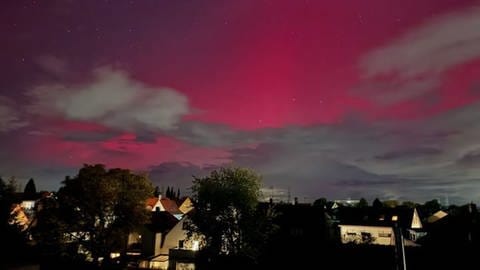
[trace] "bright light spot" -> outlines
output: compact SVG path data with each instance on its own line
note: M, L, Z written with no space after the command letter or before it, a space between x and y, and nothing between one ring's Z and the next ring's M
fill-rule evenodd
M392 216L392 221L398 221L398 217L399 216L396 215Z
M192 250L196 251L199 250L199 241L195 240L194 240L192 244Z
M118 253L110 253L110 258L112 259L120 257L120 253L116 252Z

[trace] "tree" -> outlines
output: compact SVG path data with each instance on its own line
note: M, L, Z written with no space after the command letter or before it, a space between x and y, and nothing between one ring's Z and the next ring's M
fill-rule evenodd
M399 204L400 203L396 200L387 200L383 202L383 205L388 208L394 208L398 206Z
M9 190L7 185L1 177L0 179L0 227L1 225L0 236L1 236L5 230L3 227L6 226L8 218L9 218L10 207L12 202L13 193Z
M33 178L30 178L25 187L24 192L24 199L28 200L35 199L37 191L36 192L36 187Z
M161 193L161 192L159 187L157 186L156 186L153 194L156 198L157 197L162 194Z
M170 188L168 185L165 193L164 196L167 198L171 197L170 196Z
M405 201L401 204L404 206L410 208L415 208L419 205L417 203L410 201Z
M269 227L268 218L265 211L257 211L258 200L260 195L260 185L261 177L251 170L243 168L222 168L211 172L209 176L201 178L194 177L192 192L195 210L191 216L191 221L188 225L190 234L198 233L204 236L205 244L204 250L213 258L219 255L242 256L253 258L257 255L259 245L257 241L266 235L264 229Z
M368 207L368 203L366 199L365 198L361 198L357 206L360 208L364 208Z
M316 207L320 208L321 209L325 209L327 204L327 199L322 197L323 198L320 198L314 201L313 206Z
M372 206L373 208L378 210L379 209L383 208L383 203L377 198L373 201Z
M0 247L3 251L2 258L3 262L11 260L12 261L20 261L26 258L24 257L30 255L27 250L26 241L26 234L18 229L15 223L17 221L16 216L11 215L12 206L17 205L18 201L16 194L18 184L15 177L11 177L7 182L0 178L0 240Z
M145 206L145 201L153 192L152 184L145 175L138 175L124 169L111 169L107 171L103 165L85 165L74 178L67 177L58 192L57 196L58 208L50 206L53 212L44 211L43 215L50 218L43 218L44 221L56 220L56 224L39 224L39 228L48 228L57 227L61 234L68 236L65 242L74 247L73 250L83 249L96 263L101 256L107 261L111 252L121 250L125 242L125 238L130 231L143 224L148 220L148 212ZM44 232L40 230L37 234L41 236ZM55 218L48 216L55 212Z
M434 199L426 202L420 207L422 211L423 214L428 217L428 216L432 215L438 211L441 210L441 206L438 200Z

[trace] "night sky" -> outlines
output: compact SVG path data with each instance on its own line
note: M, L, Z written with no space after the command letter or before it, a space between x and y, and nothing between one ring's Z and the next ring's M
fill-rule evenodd
M454 0L351 1L279 0L203 1L193 0L2 1L0 11L0 175L5 178L15 175L23 184L33 176L39 189L57 190L66 174L74 175L85 162L149 172L155 184L188 188L194 175L200 176L219 166L230 164L251 167L263 175L266 191L275 194L290 193L301 200L360 198L372 198L424 201L437 198L442 202L463 203L480 199L480 1Z

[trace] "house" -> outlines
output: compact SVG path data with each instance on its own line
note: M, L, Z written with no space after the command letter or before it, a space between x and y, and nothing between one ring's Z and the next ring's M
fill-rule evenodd
M461 206L452 207L446 212L438 212L429 218L429 221L426 225L429 232L428 238L427 236L424 242L436 247L450 247L454 246L459 247L473 243L480 239L480 228L478 225L480 218L476 205L472 203ZM438 217L442 217L439 220Z
M189 263L193 263L196 252L200 247L202 241L201 237L197 237L187 238L186 222L189 218L188 214L182 213L177 206L175 201L170 199L159 196L158 198L151 198L147 200L147 207L151 212L151 217L150 222L137 231L129 234L127 254L139 258L139 267L151 269L169 269L169 265L175 269L177 263L187 267ZM186 205L181 209L190 211Z
M347 207L342 209L339 216L340 224L338 225L340 232L340 238L342 243L389 245L395 245L395 237L394 233L396 226L400 229L407 245L413 246L417 245L415 242L426 234L423 229L423 225L419 216L418 211L414 208L401 207L378 209L371 208L363 209Z
M189 257L194 258L194 254L200 247L201 239L188 239L185 223L189 216L185 215L181 220L178 220L172 215L166 211L160 212L152 212L152 216L151 223L145 225L143 229L138 232L129 235L129 250L130 254L135 251L140 251L142 257L139 261L139 267L151 269L167 269L172 258L170 255L176 251L181 250L183 254L188 253ZM180 253L176 252L177 256Z
M395 241L393 230L393 227L383 226L376 226L354 225L339 225L341 238L342 243L346 244L349 243L353 243L358 244L362 243L384 245L394 245Z

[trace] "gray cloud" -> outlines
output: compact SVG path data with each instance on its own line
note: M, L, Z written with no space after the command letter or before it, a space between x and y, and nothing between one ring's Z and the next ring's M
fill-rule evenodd
M392 160L406 158L412 158L420 156L426 156L437 155L442 153L442 150L437 148L431 147L418 147L420 148L405 149L397 151L387 152L377 156L375 158L383 160Z
M61 116L66 119L73 120L95 122L119 130L129 131L144 130L157 132L175 129L183 116L190 112L187 97L174 90L165 88L150 88L132 79L124 72L105 67L96 70L94 78L90 83L79 85L57 84L37 86L27 93L33 103L28 107L32 113L46 116Z
M60 132L61 136L62 139L67 141L90 142L95 142L108 140L120 135L120 133L115 131L109 130L107 131L66 131Z
M366 97L382 105L387 105L412 99L420 98L438 88L443 73L454 67L476 59L480 57L480 7L476 6L461 11L435 17L426 22L422 25L407 32L399 38L390 42L384 46L373 50L360 59L360 69L363 73L365 79L360 87L353 89L352 93Z
M216 145L219 141L222 148L230 148L230 162L216 165L230 165L251 167L263 175L265 186L285 190L290 188L292 195L306 196L311 199L326 196L338 198L353 197L359 195L369 198L407 199L421 201L433 198L449 196L462 202L478 199L479 187L474 185L480 178L480 169L475 166L465 166L466 161L476 160L479 147L477 139L480 135L480 104L473 104L461 109L451 110L430 118L392 123L388 122L369 123L360 121L348 120L338 124L297 127L272 128L246 132L237 132L224 126L210 124L205 129L216 137L204 136L196 137L189 133L195 140L187 140L198 145ZM188 186L191 182L190 174L207 173L204 168L190 165L174 166L169 163L168 172L160 174L173 182L177 179L188 179L184 184ZM203 128L201 123L195 124Z
M206 123L189 121L185 121L180 123L177 128L163 132L163 134L188 142L195 145L204 146L212 146L216 147L223 146L231 146L237 144L245 144L254 141L255 138L252 137L253 133L243 131L233 130L230 126L220 124Z
M461 157L458 161L459 164L469 166L476 166L480 165L480 149L477 149L467 153Z
M14 130L28 125L28 122L24 121L20 118L20 113L15 108L15 104L10 100L4 97L0 97L0 132L6 132Z
M353 89L351 92L355 95L360 95L368 98L383 106L387 106L396 103L409 100L415 98L419 98L423 97L440 86L440 79L437 77L425 77L408 80L400 80L396 78L390 79L376 79L367 81L362 85Z
M375 50L364 57L361 62L361 66L365 72L366 76L373 77L384 74L397 73L403 78L413 78L419 75L432 72L437 73L447 70L454 66L461 64L476 58L480 57L480 17L480 7L476 6L457 12L435 17L421 26L407 33L387 46Z
M214 169L218 168L218 166L199 166L191 163L185 162L167 162L157 165L149 167L149 174L150 178L155 185L166 186L172 186L179 187L186 190L191 186L193 180L193 176L198 177L202 177L207 175Z

